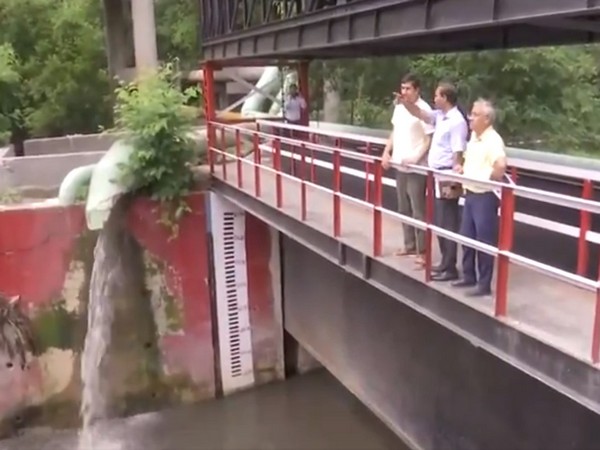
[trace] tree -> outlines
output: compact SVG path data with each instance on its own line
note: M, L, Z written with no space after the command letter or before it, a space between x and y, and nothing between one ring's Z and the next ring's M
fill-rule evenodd
M74 0L57 2L52 0L4 0L0 4L0 17L4 18L0 32L0 42L12 43L17 63L14 67L19 76L20 83L14 87L9 98L0 98L0 110L12 109L11 124L13 141L18 145L21 140L29 136L53 136L74 133L95 132L110 121L109 89L102 27L100 21L100 3L92 0Z
M16 69L17 63L14 51L10 45L3 43L0 47L0 97L6 100L0 103L0 146L6 145L10 137L11 131L12 116L14 112L8 100L12 97L12 93L17 87L19 80L19 75Z
M156 4L156 16L157 36L159 57L163 60L172 60L176 58L180 61L183 69L196 69L200 58L199 33L199 20L198 2L193 0L158 0Z
M597 83L598 67L588 46L477 52L419 57L412 60L411 68L425 79L428 91L432 92L436 81L444 79L453 81L458 85L463 105L466 109L479 95L495 100L499 113L499 128L511 143L529 148L552 149L562 151L589 151L600 143L600 127L596 118L599 112Z
M391 114L392 91L397 90L402 75L412 70L423 80L423 96L431 102L436 84L442 80L455 82L459 88L461 106L465 111L478 96L488 97L495 101L499 112L498 126L509 144L524 147L567 152L600 154L596 148L600 142L600 125L596 119L600 111L598 103L598 82L600 74L598 67L598 52L594 47L582 46L490 51L408 57L374 58L327 62L314 68L313 76L334 79L334 87L339 90L344 100L342 110L345 122L378 127L388 127ZM313 80L313 87L319 83ZM320 106L320 97L316 104Z

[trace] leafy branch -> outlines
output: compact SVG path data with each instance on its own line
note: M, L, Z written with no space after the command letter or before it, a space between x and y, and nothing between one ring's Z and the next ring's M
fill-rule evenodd
M178 231L178 221L189 210L185 198L191 189L193 182L194 143L191 134L195 119L193 112L183 106L198 95L197 89L191 87L182 92L178 84L175 71L172 64L167 64L157 72L148 74L133 82L116 88L115 121L117 129L125 133L129 144L134 148L128 164L121 166L121 175L127 184L133 186L133 191L159 201L162 207L160 222L171 228L174 237Z

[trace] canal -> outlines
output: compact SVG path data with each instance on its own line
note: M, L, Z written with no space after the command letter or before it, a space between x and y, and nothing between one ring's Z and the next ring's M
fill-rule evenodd
M109 422L103 432L105 442L100 450L314 450L407 450L406 446L380 421L333 377L324 370L320 370L281 382L242 392L222 399L160 412L149 413ZM78 450L77 431L38 429L26 431L22 436L0 442L0 450Z

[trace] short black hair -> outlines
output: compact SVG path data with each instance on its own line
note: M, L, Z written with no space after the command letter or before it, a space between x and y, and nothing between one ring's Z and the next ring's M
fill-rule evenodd
M438 88L440 91L440 95L446 98L449 103L454 106L458 103L458 92L456 87L453 83L443 81L438 84Z
M421 88L421 84L420 80L416 75L412 73L405 74L401 81L401 84L409 83L410 84L416 89L420 89Z

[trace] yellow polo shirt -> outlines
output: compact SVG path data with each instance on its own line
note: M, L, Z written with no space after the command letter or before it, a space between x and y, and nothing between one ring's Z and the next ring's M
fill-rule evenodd
M464 157L463 173L467 177L484 181L489 181L493 170L494 163L500 158L505 156L505 145L502 138L493 127L488 127L482 134L478 136L473 132L467 145ZM493 188L486 188L478 186L469 185L466 181L463 186L467 190L474 193L483 193L493 191Z

